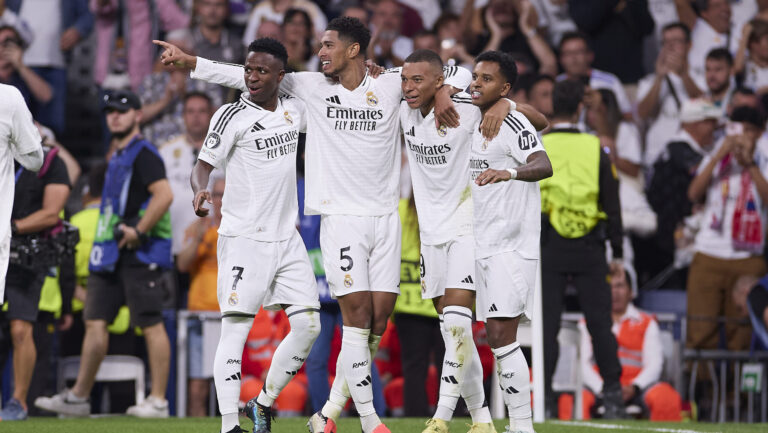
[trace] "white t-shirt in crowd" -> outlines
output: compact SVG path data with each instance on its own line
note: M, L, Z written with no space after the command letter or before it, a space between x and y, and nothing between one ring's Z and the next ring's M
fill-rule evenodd
M464 92L453 96L454 105L461 119L459 128L435 127L434 109L424 117L419 109L411 109L404 100L401 104L400 113L401 125L405 141L405 150L408 157L414 196L419 220L420 239L422 244L433 245L444 243L463 235L472 235L472 203L469 182L469 159L473 133L477 126L481 117L480 110L472 104L470 96Z
M546 151L538 138L535 129L524 115L514 110L505 119L497 136L492 141L487 141L478 130L473 133L470 167L471 186L474 209L474 233L477 259L486 258L501 253L513 251L528 259L538 259L540 255L541 201L538 182L529 182L514 180L478 186L474 181L480 174L489 168L500 170L519 167L526 164L529 156L537 151Z
M186 229L198 219L193 210L192 205L194 194L190 185L190 176L197 158L197 153L193 144L189 143L185 135L179 135L159 146L158 151L164 162L166 175L173 193L173 201L169 209L171 221L172 235L172 254L176 255L181 250L184 243Z
M548 39L551 45L557 47L564 33L577 30L577 26L570 17L567 2L557 2L557 5L551 0L532 0L531 3L534 6L539 17L539 27L547 29ZM457 13L461 14L461 10Z
M325 77L322 73L303 72L286 74L281 83L280 90L301 100L306 103L308 132L305 153L306 169L305 213L328 215L383 216L396 211L398 205L401 158L399 109L402 96L400 69L394 68L376 78L366 75L360 85L352 90L345 89L339 82ZM196 68L191 77L245 90L242 67L198 58ZM461 89L466 88L472 79L470 71L456 66L444 68L445 84Z
M592 69L591 73L589 86L594 89L607 89L613 91L614 95L616 96L619 107L622 113L632 113L632 106L619 78L615 75L611 73L595 69ZM562 81L568 79L567 74L563 73L557 76L557 81Z
M667 75L670 81L662 80L659 96L659 102L660 106L657 115L652 119L645 137L645 149L643 160L644 166L652 166L655 161L664 150L667 144L679 129L680 125L679 117L681 104L689 98L680 76L672 73ZM646 97L652 88L655 78L655 74L650 74L642 79L638 85L637 100L640 101Z
M757 92L761 88L768 86L768 67L760 67L747 59L745 66L745 73L743 85Z
M260 24L264 21L271 21L282 25L285 13L274 10L272 1L263 1L253 8L248 19L242 39L243 45L247 47L256 37ZM328 22L325 15L315 2L304 0L292 0L290 7L304 10L309 15L312 22L314 32L317 34L324 32L327 26Z
M24 20L34 29L35 37L33 41L25 51L22 59L26 65L32 67L48 67L65 68L66 64L63 53L60 48L60 38L62 33L61 0L38 0L22 2L19 15Z
M691 32L691 37L692 45L688 55L689 72L693 80L698 87L703 90L707 89L705 73L705 67L706 57L710 51L716 48L728 47L729 43L728 35L719 33L702 18L697 18L696 23Z
M747 251L735 250L732 241L732 232L733 216L741 188L741 179L742 167L732 158L730 162L730 174L728 178L728 191L723 212L723 187L720 182L721 164L716 164L710 183L707 189L705 206L703 210L702 224L696 236L694 247L695 251L711 256L723 259L742 259L752 257L754 253ZM753 181L750 185L761 221L763 234L764 237L768 220L768 209L760 197ZM754 159L764 177L768 177L768 158L757 147ZM717 152L717 148L723 143L722 139L717 147L704 158L699 166L699 171L703 169ZM721 220L722 229L718 230L712 227L712 221Z
M240 236L259 241L270 242L288 239L295 233L298 210L296 175L296 157L299 133L305 129L305 116L303 103L291 97L280 97L275 111L266 110L253 103L244 93L237 102L222 106L213 116L205 142L197 158L217 168L225 168L225 190L222 205L222 219L218 233L227 236Z
M43 162L43 155L40 134L35 126L31 115L19 90L12 86L0 84L0 116L0 192L3 204L0 208L0 304L4 300L5 278L8 266L11 232L10 226L15 190L14 159L18 160L24 167L35 171L39 170Z
M731 35L730 46L729 48L732 53L737 53L744 25L755 17L759 10L755 0L730 0L731 6Z

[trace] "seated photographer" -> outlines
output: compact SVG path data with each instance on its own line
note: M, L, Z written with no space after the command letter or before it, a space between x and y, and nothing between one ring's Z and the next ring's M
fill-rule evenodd
M4 314L4 320L10 321L10 333L13 349L14 392L12 398L0 412L0 421L24 420L27 416L26 400L37 356L33 336L33 325L38 316L40 298L44 280L48 274L48 269L40 264L47 261L40 256L46 254L45 248L35 247L35 243L60 224L59 216L70 193L70 182L65 164L54 149L46 148L43 165L38 173L30 171L15 162L15 194L11 216L12 237L11 256L7 275L5 291L7 310ZM49 267L56 264L48 263Z

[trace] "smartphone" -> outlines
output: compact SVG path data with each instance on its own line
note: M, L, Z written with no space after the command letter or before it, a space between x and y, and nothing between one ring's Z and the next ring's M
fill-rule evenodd
M744 128L742 123L740 122L732 122L728 121L726 125L726 135L729 136L742 135L744 132Z
M453 48L456 44L456 40L452 38L448 39L446 39L441 42L441 48L444 50L449 50Z

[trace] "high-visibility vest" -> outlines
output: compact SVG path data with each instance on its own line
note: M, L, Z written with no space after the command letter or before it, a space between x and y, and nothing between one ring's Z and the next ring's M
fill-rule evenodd
M409 207L409 199L401 199L399 203L399 213L402 225L401 267L400 288L400 295L395 303L394 313L411 314L437 318L437 313L431 299L421 299L421 259L418 223L415 209Z
M630 385L643 369L643 346L645 339L645 334L649 326L654 319L652 315L639 311L640 319L626 319L621 322L618 333L616 337L618 348L618 355L619 361L622 367L622 373L620 379L621 385ZM593 365L594 369L599 372L597 366Z
M579 238L589 233L601 219L605 219L606 215L599 207L599 170L601 149L599 139L593 135L573 132L554 132L543 135L542 141L553 168L553 176L540 181L541 203L542 213L549 214L549 222L563 238Z
M46 276L41 290L41 294L39 304L39 310L41 311L53 313L56 318L59 318L61 314L62 302L59 280L60 268L56 267L56 276Z

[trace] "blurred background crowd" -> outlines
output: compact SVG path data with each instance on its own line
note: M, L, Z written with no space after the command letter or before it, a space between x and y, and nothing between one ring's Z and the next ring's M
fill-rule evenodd
M688 348L746 351L755 346L746 298L766 273L765 253L767 176L742 176L733 181L726 170L730 163L768 173L768 136L765 132L768 85L768 0L0 0L0 82L17 87L22 93L47 145L56 148L67 172L62 182L72 186L62 215L80 228L81 238L74 264L74 278L49 277L44 286L34 336L39 354L27 402L52 393L57 359L79 354L83 334L82 303L87 295L87 260L99 202L110 135L103 112L104 96L128 88L141 98L141 133L159 149L174 196L170 210L175 267L167 282L165 325L174 348L179 310L216 311L216 242L223 177L214 182L215 213L209 218L197 218L192 211L189 175L215 109L238 96L231 90L189 78L188 72L164 67L152 39L164 39L195 55L223 62L242 63L248 43L258 37L273 37L286 46L292 71L318 71L316 49L328 20L341 15L357 17L373 30L368 57L381 66L398 67L415 48L437 51L446 64L472 68L474 56L489 49L513 54L520 75L509 97L530 104L546 116L553 116L552 92L556 82L567 79L582 81L586 87L583 112L574 126L599 137L618 174L624 234L624 261L630 293L614 303L616 321L631 299L651 310L672 312L688 319L682 335L678 326L675 336ZM403 170L401 217L403 224L402 294L377 356L377 411L394 415L427 416L435 405L443 350L434 308L420 298L418 232L407 172ZM302 371L275 403L279 413L299 415L317 411L325 401L339 348L340 311L325 289L323 296L323 332ZM244 356L242 401L247 401L259 391L273 351L288 327L284 313L263 312L257 317ZM210 374L202 366L202 322L191 320L189 326L188 415L209 414ZM109 353L143 356L142 336L133 331L126 312L111 326ZM94 411L122 412L133 400L132 387L113 386L92 399ZM301 216L299 226L322 285L324 281L318 241L319 217ZM488 379L493 359L478 322L475 335ZM177 375L173 360L168 395L173 413ZM7 360L13 334L5 324L1 346ZM8 366L2 380L5 400L12 394Z

